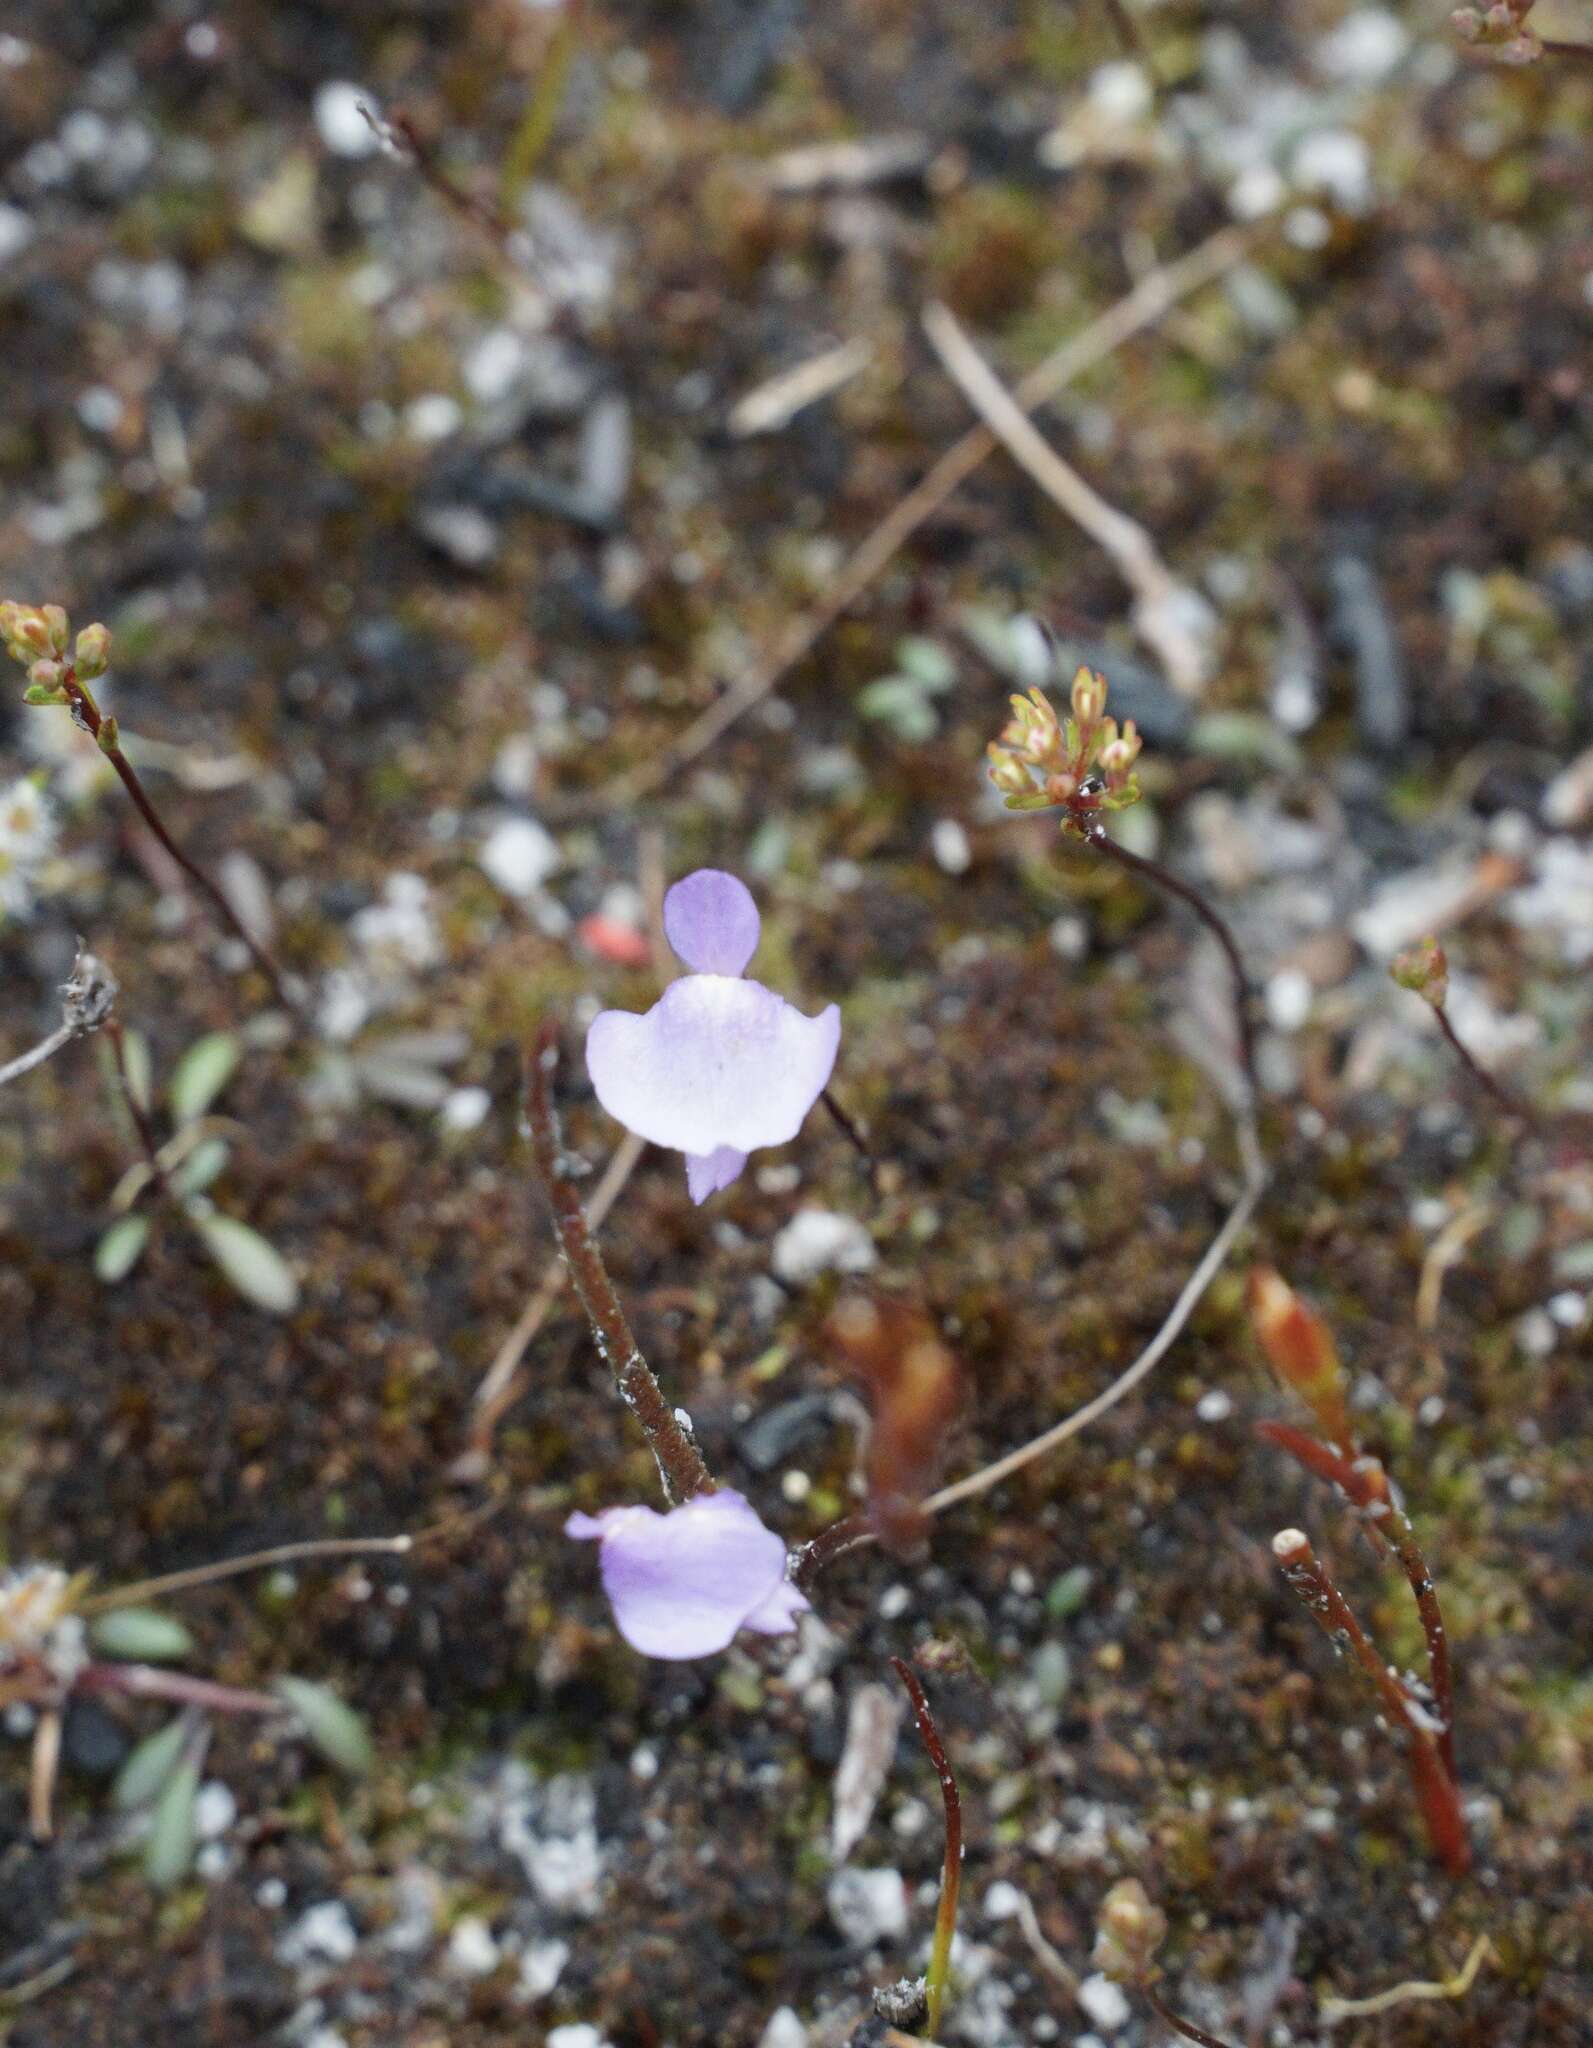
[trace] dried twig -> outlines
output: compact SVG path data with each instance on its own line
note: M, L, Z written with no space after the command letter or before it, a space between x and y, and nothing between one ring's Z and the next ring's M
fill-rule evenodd
M823 599L786 628L769 655L716 700L670 745L596 792L595 801L605 810L626 805L655 790L704 753L743 716L770 696L926 523L1001 444L986 426L978 425L959 437L860 543ZM1180 258L1147 274L1117 303L1062 344L1016 385L1013 396L1024 411L1036 410L1139 333L1155 325L1173 306L1233 268L1253 245L1253 233L1231 227L1223 229Z
M388 1537L314 1539L286 1543L207 1565L188 1568L109 1590L80 1601L78 1611L86 1615L105 1613L236 1576L295 1562L370 1555L406 1555L435 1531L427 1531L418 1536L404 1534Z
M551 1092L551 1077L557 1063L556 1027L543 1025L526 1063L526 1109L536 1164L550 1195L561 1248L599 1350L614 1375L621 1397L637 1418L657 1462L666 1497L673 1505L714 1489L714 1481L639 1349L591 1234L565 1155Z
M1325 1998L1321 2003L1320 2016L1324 2025L1331 2026L1344 2019L1374 2016L1409 2002L1458 1999L1468 1994L1485 1960L1494 1953L1490 1938L1484 1934L1478 1936L1461 1968L1451 1977L1437 1981L1417 1980L1405 1981L1381 1993L1353 1999Z
M934 302L923 313L923 326L945 369L993 434L1054 503L1109 555L1135 596L1134 621L1139 635L1161 663L1172 686L1184 696L1199 696L1210 677L1210 658L1191 622L1207 614L1204 601L1174 578L1161 559L1147 530L1111 505L1053 449L1030 420L1024 407L993 373L947 306Z
M119 985L107 967L79 943L69 980L62 986L63 1011L61 1024L39 1044L0 1067L0 1087L39 1066L76 1039L93 1032L110 1018Z

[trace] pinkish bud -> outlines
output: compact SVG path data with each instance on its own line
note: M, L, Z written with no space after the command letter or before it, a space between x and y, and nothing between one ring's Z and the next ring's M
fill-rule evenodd
M1076 673L1072 684L1071 699L1073 715L1083 734L1087 735L1104 715L1107 692L1106 680L1100 674L1081 666Z
M48 634L52 651L57 655L64 655L70 638L70 627L67 613L59 604L48 603L41 608L40 614Z
M10 601L0 608L0 629L14 658L24 662L52 656L55 652L48 623L37 608Z
M105 673L109 665L111 646L111 636L107 627L101 623L94 623L86 627L78 634L75 649L75 666L80 679L86 681L97 679Z
M1433 1009L1442 1009L1447 998L1448 988L1447 960L1444 949L1436 937L1429 935L1397 955L1390 965L1390 974L1398 985L1420 995Z
M1166 1916L1152 1903L1138 1879L1124 1879L1110 1887L1099 1912L1093 1960L1102 1972L1113 1979L1140 1981L1153 1973L1155 1957L1167 1935Z

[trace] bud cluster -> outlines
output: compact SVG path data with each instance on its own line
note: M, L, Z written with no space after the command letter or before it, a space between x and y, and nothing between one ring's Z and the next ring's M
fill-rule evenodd
M64 608L54 603L36 607L8 599L0 604L0 636L11 656L27 669L29 687L23 701L37 705L65 704L72 701L68 683L87 683L103 676L109 665L111 645L110 631L99 622L81 629L72 647L70 620Z
M1525 25L1536 0L1495 0L1483 10L1473 6L1464 6L1453 11L1450 17L1451 26L1462 41L1475 46L1493 48L1500 62L1523 66L1543 56L1544 47L1538 36Z
M1134 768L1143 743L1131 719L1119 730L1116 720L1105 715L1107 683L1100 674L1080 666L1071 685L1071 717L1063 721L1038 687L1011 699L1013 716L988 749L991 779L1009 810L1063 809L1063 828L1084 836L1095 813L1122 808L1138 800L1140 792Z
M34 1565L0 1574L0 1674L27 1664L43 1665L55 1682L69 1686L88 1660L83 1619L74 1611L87 1582L53 1566Z

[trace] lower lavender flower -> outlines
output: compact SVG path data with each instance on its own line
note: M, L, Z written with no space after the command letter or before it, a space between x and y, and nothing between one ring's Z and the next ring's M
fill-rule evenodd
M725 1649L742 1627L769 1635L788 1633L809 1603L787 1579L787 1553L781 1538L764 1526L747 1500L732 1490L697 1495L664 1515L642 1505L606 1509L596 1516L572 1513L565 1526L567 1536L600 1542L600 1572L621 1634L634 1649L655 1659L679 1661L710 1655Z
M588 1070L600 1103L622 1124L648 1141L685 1153L690 1196L697 1203L737 1179L751 1151L791 1140L830 1079L839 1044L840 1016L834 1004L812 1019L743 973L758 943L761 923L751 894L735 876L703 868L674 885L665 896L664 923L670 944L689 969L646 1014L605 1010L590 1026L586 1047Z

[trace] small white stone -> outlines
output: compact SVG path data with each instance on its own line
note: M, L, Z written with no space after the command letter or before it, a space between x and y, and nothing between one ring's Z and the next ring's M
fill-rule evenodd
M1313 993L1309 978L1298 969L1285 969L1271 976L1265 987L1265 1002L1269 1020L1276 1030L1291 1033L1298 1031L1310 1015Z
M596 2027L588 2023L565 2024L554 2028L546 2036L546 2048L609 2048L609 2045Z
M809 2037L808 2030L794 2010L788 2006L782 2006L771 2016L759 2039L758 2048L807 2048Z
M1012 1918L1022 1911L1023 1895L1014 1885L1004 1881L997 1881L988 1888L983 1901L983 1913L988 1919L1000 1921Z
M196 1838L201 1841L212 1841L226 1834L237 1818L237 1802L229 1787L220 1781L208 1781L200 1787L195 1799L193 1821Z
M467 389L479 404L493 404L509 396L528 359L525 342L511 327L499 326L486 331L464 358L462 372Z
M531 1943L521 1959L516 1996L527 2003L546 1996L555 1989L571 1952L568 1943L555 1937Z
M447 1960L449 1968L458 1975L478 1978L490 1975L502 1959L499 1946L486 1921L478 1916L466 1914L456 1923L450 1935Z
M535 893L562 865L561 851L550 833L532 818L510 816L499 821L484 840L478 854L479 866L504 893L524 899Z
M376 111L372 97L364 88L346 81L328 81L316 90L313 106L315 124L325 146L334 154L351 159L369 157L380 147L380 139L360 109L362 101Z
M1548 1316L1563 1329L1572 1330L1578 1329L1587 1313L1588 1301L1586 1296L1575 1290L1566 1290L1551 1297L1546 1305Z
M804 1284L827 1270L853 1274L868 1271L877 1263L877 1253L866 1229L857 1219L829 1211L811 1208L799 1210L774 1238L770 1262L775 1276L790 1285Z
M1397 17L1381 8L1369 7L1350 12L1316 47L1316 64L1329 76L1350 81L1376 82L1394 69L1409 49L1410 35Z
M1126 2024L1131 2012L1129 2000L1121 1987L1104 1975L1096 1974L1083 1980L1078 1987L1077 1997L1080 2005L1094 2025L1109 2033L1118 2031Z
M341 1900L326 1900L308 1908L280 1939L277 1949L279 1959L290 1966L318 1962L340 1965L352 1960L358 1946L358 1936L346 1906Z
M263 1880L256 1889L255 1898L258 1905L266 1911L279 1911L286 1901L287 1887L280 1878L271 1877Z
M1539 1307L1528 1311L1518 1319L1515 1330L1517 1345L1524 1355L1532 1359L1544 1359L1552 1353L1557 1341L1557 1332L1552 1319Z
M1110 122L1125 124L1138 120L1150 112L1154 99L1152 84L1144 69L1132 60L1117 60L1098 67L1088 80L1087 93L1090 104Z
M433 392L419 395L404 408L403 418L405 429L410 438L418 442L433 443L446 439L458 430L463 421L463 412L457 400L448 393Z
M1196 1404L1196 1415L1203 1421L1213 1423L1225 1421L1232 1414L1232 1399L1224 1389L1212 1389L1201 1396Z
M491 1100L489 1091L482 1087L473 1086L455 1089L444 1100L441 1110L441 1121L447 1129L460 1133L472 1131L480 1127L490 1110Z
M1329 197L1346 213L1359 214L1367 210L1373 197L1370 154L1363 137L1348 129L1323 129L1304 137L1295 151L1292 166L1294 181L1300 189Z
M972 852L966 829L955 819L939 819L931 830L931 851L938 866L949 875L958 876L967 872L972 862Z
M845 1939L859 1950L902 1939L909 1929L908 1892L899 1870L848 1868L836 1873L828 1888L827 1901L832 1920Z

